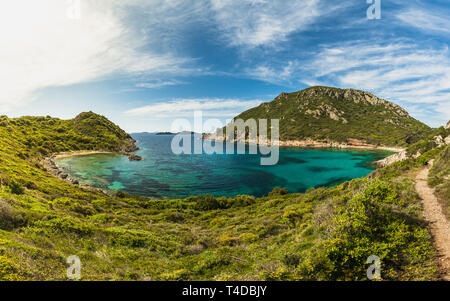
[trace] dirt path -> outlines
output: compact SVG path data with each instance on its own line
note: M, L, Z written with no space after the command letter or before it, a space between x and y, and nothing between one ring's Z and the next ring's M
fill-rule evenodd
M439 254L439 263L443 279L449 281L450 281L450 224L447 220L438 201L438 200L434 194L434 190L428 186L427 182L429 171L433 163L433 160L429 162L428 166L423 169L417 174L415 187L422 200L424 208L424 218L429 224L432 235L434 240L434 244Z

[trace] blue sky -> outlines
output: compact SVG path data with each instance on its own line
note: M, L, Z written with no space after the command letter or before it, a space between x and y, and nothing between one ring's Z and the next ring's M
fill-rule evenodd
M441 126L450 119L450 5L447 1L381 0L381 19L368 20L366 12L370 5L366 0L299 0L281 1L259 0L101 0L40 0L13 0L0 3L0 79L3 84L0 93L0 112L12 117L26 115L49 115L62 118L72 118L80 112L91 110L106 116L130 132L170 130L173 119L191 117L194 110L202 110L205 117L225 120L264 101L269 101L282 92L292 92L314 85L325 85L366 90L406 108L412 116L432 126Z

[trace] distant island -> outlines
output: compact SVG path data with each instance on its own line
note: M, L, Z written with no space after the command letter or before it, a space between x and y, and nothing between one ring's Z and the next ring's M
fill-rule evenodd
M158 132L154 135L180 135L178 134L185 135L194 135L198 134L196 132L188 131L184 131L176 133L168 132ZM200 134L198 135L202 135L204 134Z

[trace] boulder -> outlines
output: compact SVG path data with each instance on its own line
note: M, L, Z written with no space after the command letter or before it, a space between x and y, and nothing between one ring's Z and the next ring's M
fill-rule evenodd
M128 157L130 161L141 161L143 158L140 156L133 154L129 154Z

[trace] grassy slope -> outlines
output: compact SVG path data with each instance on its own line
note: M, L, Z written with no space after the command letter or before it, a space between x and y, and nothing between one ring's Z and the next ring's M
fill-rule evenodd
M362 179L357 179L329 189L313 189L304 194L276 194L258 199L248 196L231 198L193 197L183 200L167 200L161 201L129 196L112 197L73 186L48 175L38 163L42 153L64 150L97 148L96 139L111 149L121 149L128 137L96 122L103 120L100 116L91 114L92 121L99 129L94 133L104 133L99 138L72 132L71 121L43 118L27 118L11 120L3 118L4 125L0 127L0 172L1 176L0 205L0 280L20 279L49 280L65 279L67 256L79 255L83 263L82 277L86 280L93 279L212 280L227 279L250 280L366 280L367 256L378 255L383 260L382 273L384 279L407 280L432 280L437 276L430 236L422 221L420 201L414 190L411 174L441 150L431 150L417 159L395 164ZM30 147L27 139L44 142ZM66 128L64 134L59 133L59 127ZM34 129L33 137L25 135ZM52 141L51 150L45 142Z
M437 156L429 175L428 184L435 188L435 192L442 205L443 211L450 220L450 150L448 146L443 149L439 156ZM424 153L438 146L436 142L436 137L440 135L443 139L450 136L450 128L441 127L432 131L422 139L416 143L409 146L407 150L408 155L413 155L419 153Z
M437 158L430 172L429 180L428 181L429 185L435 187L435 192L439 199L443 207L443 209L447 217L450 219L450 146L447 146L443 151Z
M424 124L410 117L406 111L394 104L377 98L373 95L362 91L323 87L313 87L294 93L282 94L273 101L249 110L236 117L244 120L253 119L280 119L280 140L298 140L309 138L320 141L324 140L342 142L346 142L347 138L362 139L371 144L389 146L405 146L420 140L424 133L429 132L430 128ZM334 114L335 120L330 118L330 114ZM370 102L365 99L377 101L374 103Z

